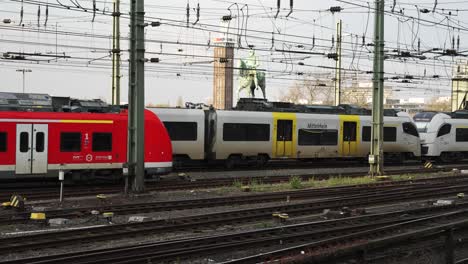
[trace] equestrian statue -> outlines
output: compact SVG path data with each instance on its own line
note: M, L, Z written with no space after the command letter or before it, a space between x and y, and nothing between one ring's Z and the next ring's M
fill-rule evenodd
M241 59L239 63L239 81L238 98L240 98L239 95L242 90L247 89L250 97L255 99L255 90L260 88L263 94L263 98L266 99L266 94L265 90L266 88L265 75L265 71L257 71L257 67L259 66L258 60L254 50L250 50L248 59L243 60Z

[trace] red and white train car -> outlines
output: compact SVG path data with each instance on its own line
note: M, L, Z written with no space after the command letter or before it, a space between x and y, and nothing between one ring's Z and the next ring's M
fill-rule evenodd
M58 177L58 170L64 170L67 176L72 178L122 175L122 167L127 161L127 113L75 113L53 112L26 112L0 111L0 179L35 177ZM172 149L170 139L164 126L155 114L145 110L145 169L147 175L152 175L168 173L172 167Z

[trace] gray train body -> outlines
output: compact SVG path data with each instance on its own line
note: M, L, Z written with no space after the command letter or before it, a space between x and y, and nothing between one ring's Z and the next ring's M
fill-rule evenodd
M244 162L251 162L263 166L268 160L283 159L292 159L301 160L330 158L339 159L356 158L367 159L370 148L371 126L371 115L323 114L280 112L188 109L180 108L149 108L163 121L167 128L173 144L174 162L179 165L196 161L201 162L225 162L229 168ZM392 117L386 116L384 128L384 152L387 159L402 161L408 159L417 159L421 156L420 140L415 124L406 113L400 113Z

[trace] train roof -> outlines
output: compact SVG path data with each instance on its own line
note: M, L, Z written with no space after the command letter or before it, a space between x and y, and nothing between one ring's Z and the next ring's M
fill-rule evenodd
M46 94L34 93L14 93L0 92L0 111L38 112L76 112L99 113L117 113L121 111L119 107L110 105L99 99L88 100L69 98L71 97L57 97Z
M415 115L414 118L415 121L424 122L429 122L438 114L443 114L447 115L451 118L456 119L468 119L468 110L456 110L458 111L450 112L440 112L432 111L420 112Z
M337 106L325 105L304 105L296 104L288 102L270 102L265 99L249 98L240 98L236 107L232 110L247 111L255 111L278 112L306 113L323 114L338 114L361 115L371 115L372 111L368 109L353 105L346 104L342 104ZM384 116L390 116L397 117L398 110L390 109L384 109Z
M303 105L286 102L270 102L265 99L251 98L240 98L237 104L233 109L221 111L239 111L262 112L277 112L300 113L323 114L337 114L360 115L371 115L372 111L368 109L353 105L343 104L338 106L324 105ZM152 108L167 109L184 109L215 110L215 108L202 103L197 104L189 102L185 103L185 108L179 107L154 107ZM384 109L384 116L394 117L398 117L399 110L391 109Z
M22 119L29 119L40 120L45 122L48 120L110 120L124 120L127 118L125 113L113 113L105 114L99 113L67 112L54 112L36 111L32 112L20 111L0 111L0 119Z

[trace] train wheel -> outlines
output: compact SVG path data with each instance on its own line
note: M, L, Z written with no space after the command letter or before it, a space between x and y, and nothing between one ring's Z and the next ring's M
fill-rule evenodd
M440 155L439 159L441 162L446 163L453 162L454 160L454 159L453 155L447 152L444 152Z
M230 156L226 161L225 165L227 169L234 169L239 163L240 165L240 157L238 156Z
M402 164L406 161L406 154L404 153L400 153L397 157L397 163Z
M268 160L268 158L264 155L258 155L257 158L257 167L261 168L265 166L267 164Z

